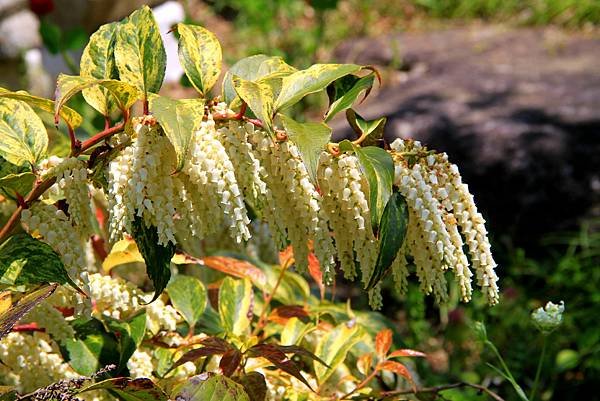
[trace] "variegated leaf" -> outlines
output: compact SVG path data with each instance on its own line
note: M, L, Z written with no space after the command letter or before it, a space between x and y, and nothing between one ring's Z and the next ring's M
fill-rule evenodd
M307 69L295 72L283 78L282 83L281 90L275 104L276 112L291 106L299 101L306 95L320 91L326 88L332 82L346 75L358 72L363 67L353 64L315 64Z
M236 92L241 99L247 104L255 115L263 122L266 129L269 133L273 131L273 124L272 120L273 114L273 94L271 88L268 84L259 82L252 82L234 75L232 81Z
M177 30L180 35L178 51L180 62L184 70L192 85L203 95L207 94L217 81L221 70L222 56L222 52L220 44L216 36L211 32L200 26L181 23L177 25Z
M103 25L91 36L89 41L83 52L80 63L80 75L85 78L102 79L113 79L118 78L118 74L114 54L116 35L119 23L115 22ZM87 103L89 104L100 113L106 117L110 114L113 101L105 88L95 86L83 89L83 95Z
M55 110L55 115L59 113L68 100L77 93L85 89L99 86L105 89L109 93L116 103L117 107L121 110L127 110L140 98L140 93L138 89L125 82L109 79L101 79L87 78L79 76L71 76L60 73L57 82Z
M0 87L0 98L8 98L22 101L26 103L30 106L35 109L54 114L54 101L47 99L31 95L25 91L12 92L4 88ZM82 116L74 110L66 106L61 108L59 116L72 128L76 128L82 124Z
M165 133L175 148L177 159L177 164L176 171L180 171L183 168L192 134L199 129L201 124L204 113L204 99L180 99L178 100L156 95L150 96L150 110L159 122Z
M14 99L0 97L0 145L0 155L9 162L16 165L22 165L26 163L35 164L45 157L48 144L48 138L46 130L42 121L28 104Z
M152 92L157 93L160 89L164 78L166 66L166 54L157 24L151 10L147 5L140 9L135 11L119 25L114 51L116 63L119 73L120 80L127 82L136 87L144 94L144 98L148 98L148 93Z

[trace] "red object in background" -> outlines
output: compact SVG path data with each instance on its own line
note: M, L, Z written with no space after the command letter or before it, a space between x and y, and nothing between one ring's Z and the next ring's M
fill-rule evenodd
M54 9L54 4L53 0L29 0L29 4L31 11L40 16L45 15L53 11Z

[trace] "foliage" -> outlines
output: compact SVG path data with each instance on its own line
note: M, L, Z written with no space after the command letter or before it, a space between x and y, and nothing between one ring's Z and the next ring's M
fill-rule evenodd
M349 304L326 300L326 285L336 284L341 274L348 278L360 277L367 300L375 309L382 306L380 289L390 276L400 292L407 292L410 274L417 275L421 293L432 294L441 306L450 299L447 276L454 275L463 302L472 298L472 275L489 304L497 304L499 297L495 265L484 222L456 166L444 155L411 140L385 143L381 137L385 118L367 122L351 108L363 93L366 97L379 74L371 67L352 64L317 64L298 70L277 57L255 56L237 62L224 79L222 99L209 96L221 73L222 49L215 36L201 27L179 23L179 59L199 98L172 99L159 95L166 67L165 51L151 10L146 5L120 22L107 24L90 37L82 58L79 75L59 75L55 102L18 92L0 91L0 130L7 140L0 145L2 202L12 206L11 215L0 231L1 307L0 378L23 398L36 398L36 388L51 393L64 387L66 397L142 400L229 398L233 400L297 399L348 399L431 392L417 387L414 363L405 358L426 356L420 352L394 346L391 323L377 312L357 312ZM82 117L67 107L78 94L105 119L105 129L81 142L75 134ZM65 122L71 150L65 159L52 154L44 121L35 112L40 109ZM328 111L318 121L300 122L288 114L305 97L326 92L330 95ZM332 142L329 119L342 110L359 137L355 141ZM235 257L203 254L196 246L216 239L219 248L226 248L225 239L240 251ZM265 263L257 244L274 239L280 263ZM315 296L303 272L308 272L320 296ZM325 10L336 4L314 3Z

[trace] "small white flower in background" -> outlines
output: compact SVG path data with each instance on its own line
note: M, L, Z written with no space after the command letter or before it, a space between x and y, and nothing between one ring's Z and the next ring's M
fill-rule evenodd
M562 315L564 311L564 301L562 301L558 304L556 304L549 302L543 307L539 307L532 312L531 317L537 328L544 334L548 334L558 328L562 323Z

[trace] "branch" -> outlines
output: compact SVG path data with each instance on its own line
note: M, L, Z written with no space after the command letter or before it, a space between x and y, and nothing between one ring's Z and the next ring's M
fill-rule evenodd
M371 398L383 400L383 399L395 397L399 395L403 395L425 393L437 393L452 389L464 387L468 387L476 389L481 392L485 393L495 401L506 401L501 397L492 391L485 386L466 382L460 382L451 384L429 387L425 387L414 390L399 390L383 392L377 395L368 397Z
M6 223L0 231L0 243L2 243L10 234L20 220L21 212L28 207L56 182L56 177L51 177L43 181L38 181L30 192L25 198L23 203L17 207ZM80 147L72 151L72 156L74 157L78 156L90 148L107 138L116 133L123 131L125 123L120 123L113 127L104 130L95 135L82 143Z

